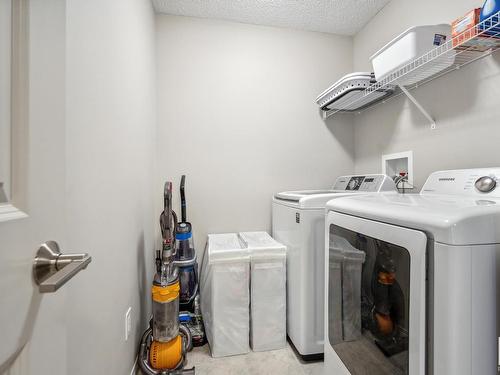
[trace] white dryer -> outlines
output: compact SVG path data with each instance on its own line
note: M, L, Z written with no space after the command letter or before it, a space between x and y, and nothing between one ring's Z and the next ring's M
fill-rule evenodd
M384 192L397 192L394 182L386 175L363 175L361 176L342 176L337 179L332 190L318 190L283 192L275 195L273 199L273 237L279 242L287 246L287 333L298 352L306 359L321 357L323 353L324 319L324 246L325 206L328 201L336 197Z
M500 237L500 168L435 172L430 175L420 194L349 197L328 202L325 232L325 364L326 374L417 375L497 375L497 356L498 318L497 273L499 269Z

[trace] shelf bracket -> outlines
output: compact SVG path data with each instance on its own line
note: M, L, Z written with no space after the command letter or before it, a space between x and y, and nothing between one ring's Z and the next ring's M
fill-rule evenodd
M408 98L417 108L428 120L430 123L432 131L436 128L436 122L433 117L429 114L417 100L404 86L400 85L398 85L399 87L402 91Z
M321 113L322 111L322 116L324 121L325 121L331 116L332 116L334 111L330 110L323 111L322 109Z

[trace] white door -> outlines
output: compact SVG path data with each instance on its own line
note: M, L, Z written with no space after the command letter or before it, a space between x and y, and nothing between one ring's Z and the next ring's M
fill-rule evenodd
M0 134L12 134L8 139L4 136L0 141L0 146L9 147L9 152L0 153L4 163L0 164L9 166L11 170L0 175L4 183L4 198L0 205L0 374L66 374L66 331L65 300L66 286L53 293L41 294L32 277L32 263L40 244L48 240L56 240L61 246L62 252L80 252L75 249L65 249L65 39L65 12L64 1L20 0L0 0L0 16L3 22L12 14L12 28L2 28L4 32L12 29L13 48L9 64L0 65L2 77L6 77L6 72L10 67L11 85L11 102L7 106L5 95L0 96L3 100L2 110L11 109L10 116L1 116ZM2 38L0 44L0 56L5 56L7 39ZM3 93L7 92L4 79L2 89ZM6 164L4 158L11 158Z
M325 365L328 373L348 374L355 375L368 373L376 375L422 375L426 373L426 259L427 237L423 232L329 211L327 215L325 230Z

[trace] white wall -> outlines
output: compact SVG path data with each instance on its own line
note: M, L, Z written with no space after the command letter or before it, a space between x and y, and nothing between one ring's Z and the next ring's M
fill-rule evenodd
M149 292L154 256L153 207L152 190L155 179L154 166L156 120L155 105L154 14L150 2L145 0L67 0L66 39L67 141L67 210L68 252L88 251L94 259L82 277L75 277L68 286L67 341L68 367L66 374L129 374L137 352L139 338L149 319ZM128 342L124 342L124 316L128 306L132 307L133 330Z
M498 97L500 93L500 58L497 54L444 77L414 91L414 95L435 118L437 122L437 129L432 131L422 114L407 100L400 98L355 117L355 168L357 172L381 170L381 155L389 153L410 150L414 150L414 163L415 185L420 188L429 174L433 171L444 169L496 166L500 165L500 155L498 151L498 141L500 137ZM423 24L448 23L472 9L482 5L483 0L450 0L438 1L424 0L420 1L392 0L354 39L354 70L370 69L369 56L394 37L409 27Z
M156 19L158 84L158 170L156 208L160 209L162 185L166 179L173 180L175 185L175 207L178 212L178 184L182 173L187 175L188 218L194 226L197 249L203 249L207 232L256 230L270 230L272 194L286 189L325 188L332 186L334 179L340 174L353 172L353 131L351 118L338 117L325 126L314 101L316 96L339 77L352 69L352 39L326 34L241 24L224 21L158 15Z

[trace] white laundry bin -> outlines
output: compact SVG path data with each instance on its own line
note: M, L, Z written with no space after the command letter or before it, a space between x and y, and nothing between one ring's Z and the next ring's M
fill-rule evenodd
M247 248L250 255L250 279L251 306L250 310L250 346L255 351L264 351L280 349L286 347L286 247L275 240L267 232L240 232L240 238Z
M424 25L412 27L408 29L388 43L373 55L370 59L372 63L376 79L380 82L398 70L418 58L422 58L419 64L418 74L411 72L411 67L406 67L405 74L395 80L393 84L397 83L406 86L412 85L424 80L452 66L455 61L456 53L454 49L442 49L431 58L428 54L425 59L423 56L427 53L451 40L451 25L447 24L441 24L437 25ZM426 64L425 61L432 59L433 63Z
M243 354L250 352L249 341L249 311L250 297L249 293L250 273L250 259L248 250L243 247L236 233L230 234L209 234L200 273L201 307L207 337L213 358Z

